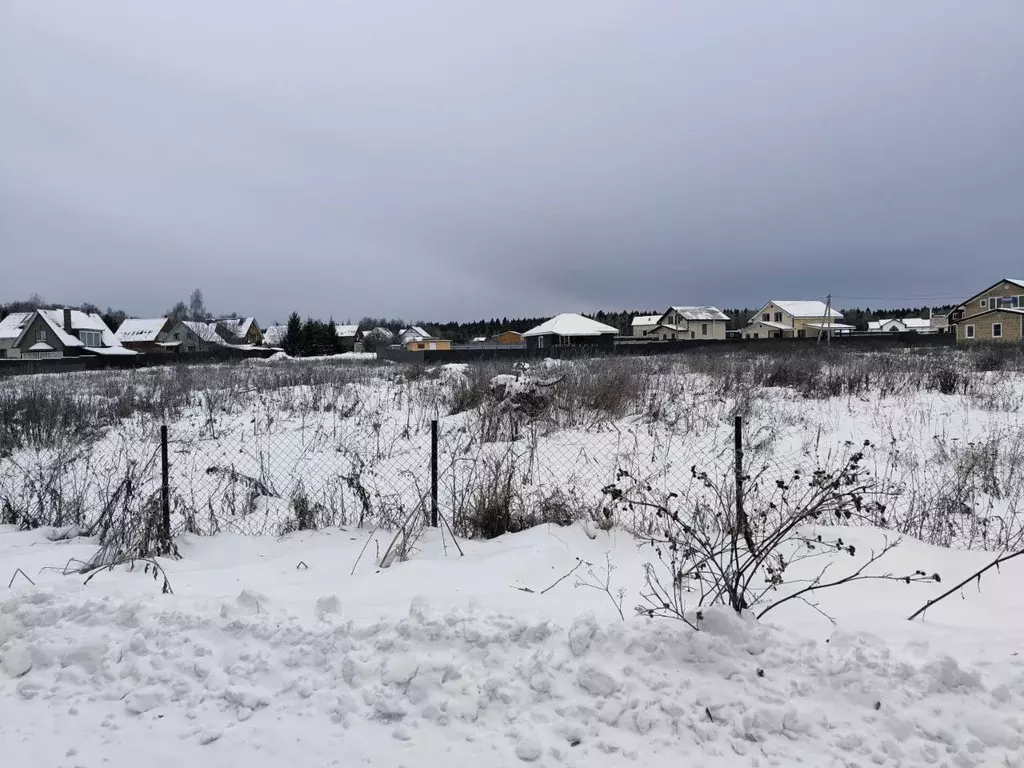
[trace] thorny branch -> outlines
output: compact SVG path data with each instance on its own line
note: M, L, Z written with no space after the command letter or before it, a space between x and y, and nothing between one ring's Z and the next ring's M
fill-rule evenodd
M962 588L972 581L976 579L980 587L981 577L984 573L993 568L998 569L1000 565L1024 554L1024 550L1020 550L1009 554L1003 554L998 557L992 562L978 571L972 574L939 596L927 601L923 606L908 617L911 621L926 611L926 610Z

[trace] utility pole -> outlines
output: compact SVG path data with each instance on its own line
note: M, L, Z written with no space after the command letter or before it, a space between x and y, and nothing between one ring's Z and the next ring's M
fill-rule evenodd
M832 330L831 301L831 294L828 294L826 298L826 317L827 339L827 344L830 348L831 344Z
M830 346L831 342L832 329L831 306L831 294L828 294L826 298L826 304L825 321L822 325L822 329L819 330L818 343L820 344L822 333L825 333L828 345Z

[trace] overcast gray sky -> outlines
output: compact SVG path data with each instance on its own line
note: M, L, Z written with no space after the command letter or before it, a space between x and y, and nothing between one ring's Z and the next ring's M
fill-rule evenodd
M727 307L834 294L840 306L945 303L1006 276L1024 277L1024 7L1022 0L822 0L755 2L394 0L385 2L218 0L52 2L48 0L1 0L0 13L0 302L38 292L49 300L114 305L140 315L159 314L198 285L214 310L254 314L266 325L291 311L342 320L367 314L436 319L549 314L564 311L711 304Z

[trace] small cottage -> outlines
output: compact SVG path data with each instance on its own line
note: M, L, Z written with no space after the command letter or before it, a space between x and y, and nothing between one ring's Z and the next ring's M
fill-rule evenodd
M574 313L563 313L523 333L528 349L545 349L553 347L579 346L598 347L610 350L614 347L614 339L619 334L616 328Z
M214 325L219 335L228 343L234 345L243 345L260 346L263 342L263 333L255 319L251 317L232 317L217 320Z
M170 349L162 343L175 323L166 317L158 318L128 318L122 321L115 334L118 341L126 348L142 353L166 353Z

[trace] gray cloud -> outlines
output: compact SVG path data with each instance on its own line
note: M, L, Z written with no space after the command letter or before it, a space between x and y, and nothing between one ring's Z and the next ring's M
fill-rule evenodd
M161 311L199 285L212 306L277 321L291 310L341 319L372 313L436 319L691 303L753 306L768 298L843 296L845 305L884 304L883 297L956 297L1003 275L1018 275L1024 235L1024 98L1024 6L1014 0L967 4L957 0L679 4L593 0L549 4L456 2L346 3L179 2L163 7L113 0L67 5L44 0L12 0L0 7L0 248L5 258L0 301L37 291L54 300L90 300L144 314Z

